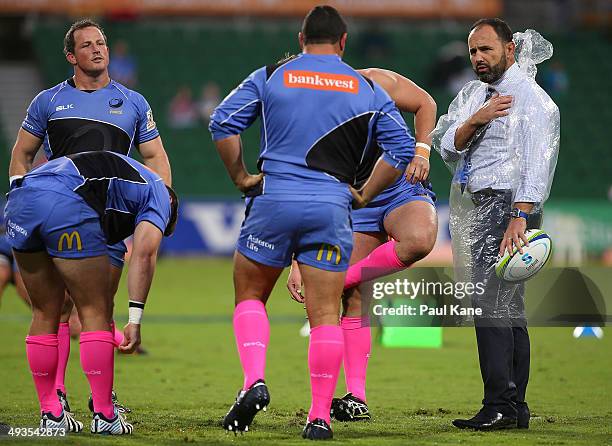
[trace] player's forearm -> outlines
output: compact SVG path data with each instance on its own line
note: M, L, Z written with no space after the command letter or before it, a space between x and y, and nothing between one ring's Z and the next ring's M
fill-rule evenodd
M248 172L244 163L242 152L242 145L240 135L235 135L227 138L215 141L215 144L218 152L231 179L236 186L240 185L245 177L248 176Z
M151 169L161 177L165 184L171 187L172 185L172 177L170 164L166 152L162 151L151 156L145 157L143 155L143 161L145 165Z
M403 169L401 170L395 168L382 159L379 159L374 168L369 178L360 191L362 198L368 203L371 201L384 190L396 181L399 176L403 173Z
M137 224L134 232L133 243L133 251L130 258L128 274L128 292L130 300L144 304L146 302L152 281L155 269L157 254L162 237L162 233L160 229L151 222L144 220Z
M24 175L32 169L32 166L34 157L27 157L22 154L17 154L16 155L14 151L10 161L9 170L9 177Z
M43 140L20 128L18 132L17 138L12 151L9 169L9 177L20 175L24 175L31 170L35 156Z
M128 276L128 291L129 299L143 304L146 303L155 270L156 260L156 253L143 253L133 252L130 258Z
M432 133L436 124L436 119L437 107L435 101L428 95L428 99L426 98L422 101L418 109L416 110L414 118L415 136L417 142L422 142L431 145L432 139Z
M392 73L395 78L395 88L389 93L399 110L403 112L414 113L414 124L416 141L425 143L431 146L431 134L435 127L436 123L437 106L435 100L424 90L410 80L396 73Z
M171 169L168 157L163 145L163 143L160 136L159 136L138 146L138 149L143 159L143 163L161 177L165 184L171 187L172 185L172 180Z

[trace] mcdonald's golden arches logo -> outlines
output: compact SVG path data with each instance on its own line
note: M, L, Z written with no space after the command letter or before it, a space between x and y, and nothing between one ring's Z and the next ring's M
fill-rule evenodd
M76 239L76 250L81 252L82 248L82 243L80 235L77 231L73 231L69 234L66 232L62 234L58 242L58 251L64 251L64 241L66 241L67 250L72 250L75 239Z
M317 255L317 261L321 261L323 257L323 254L326 250L326 261L331 262L334 252L336 256L334 264L338 265L341 259L341 251L339 245L324 244L326 243L322 244L321 245Z

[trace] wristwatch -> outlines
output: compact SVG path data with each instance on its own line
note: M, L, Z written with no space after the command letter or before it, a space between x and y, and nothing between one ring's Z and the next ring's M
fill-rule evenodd
M527 221L529 217L529 214L525 212L524 212L518 208L513 208L511 212L511 217L514 218L523 218Z

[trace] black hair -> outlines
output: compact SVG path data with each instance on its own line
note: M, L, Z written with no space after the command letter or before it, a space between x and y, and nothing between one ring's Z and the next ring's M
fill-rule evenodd
M481 26L487 25L492 27L501 41L505 44L513 41L513 34L510 27L506 22L501 19L497 18L483 18L475 22L471 27L470 32L477 28Z
M90 19L86 18L77 21L73 23L67 32L64 38L64 54L73 53L74 55L75 47L75 42L74 35L75 31L89 27L94 27L100 30L106 44L107 39L103 29L98 23Z
M337 10L331 6L325 5L321 5L315 7L308 13L304 19L301 30L304 40L304 44L317 44L328 43L333 44L337 43L340 39L347 31L347 27L346 23Z
M171 236L174 232L177 224L178 216L179 200L175 192L171 187L166 185L167 190L170 198L171 211L169 220L163 235L166 236Z

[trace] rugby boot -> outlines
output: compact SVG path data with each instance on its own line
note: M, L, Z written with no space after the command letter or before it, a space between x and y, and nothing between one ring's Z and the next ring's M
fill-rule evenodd
M74 433L78 433L82 431L83 427L83 423L78 421L69 413L63 410L59 417L54 417L51 412L44 412L41 414L40 429L64 429L66 433L70 432Z
M94 413L91 425L91 434L108 435L130 435L133 431L133 426L124 419L122 414L115 408L114 417L111 419L106 418L102 413Z
M241 390L238 394L236 400L223 420L223 429L234 432L247 432L256 414L261 410L266 411L270 401L270 396L267 386L263 380L257 380L247 391Z
M342 422L361 421L369 420L371 418L367 404L362 400L358 398L351 393L347 393L343 398L334 398L332 401L330 415L337 420Z
M304 439L315 440L327 440L333 438L333 433L329 424L324 420L320 418L315 419L315 420L308 422L302 432L302 436Z

